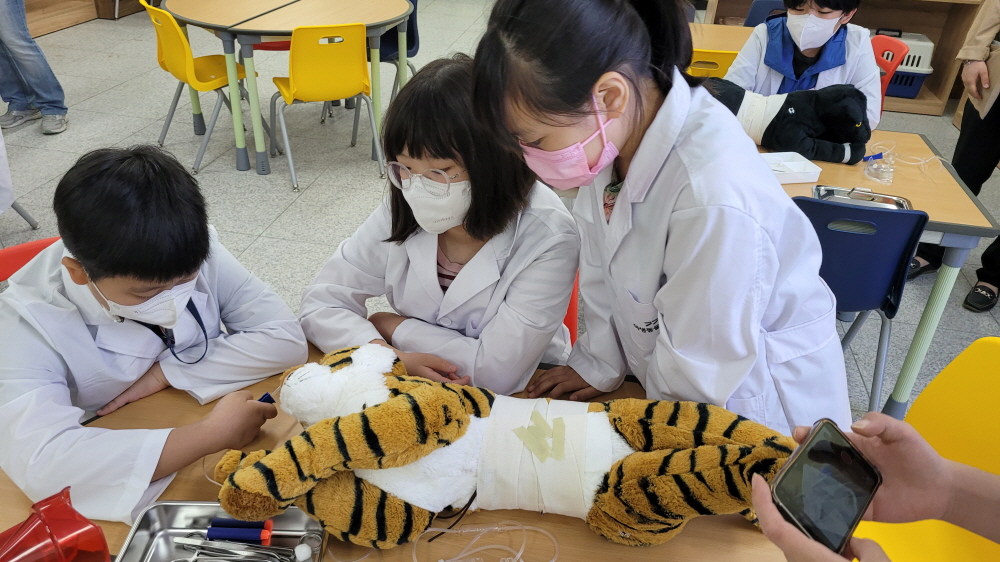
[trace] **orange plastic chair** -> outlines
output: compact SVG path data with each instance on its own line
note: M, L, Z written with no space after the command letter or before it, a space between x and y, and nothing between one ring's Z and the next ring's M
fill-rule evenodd
M180 81L177 88L159 139L159 145L163 144L181 94L186 84L198 92L215 91L218 97L193 167L193 172L197 174L223 103L232 112L230 102L222 89L229 84L224 55L212 55L194 58L187 37L174 18L169 12L152 6L145 0L139 0L153 23L157 38L158 60L161 67ZM237 65L237 79L245 79L245 68L241 65ZM199 128L196 123L196 135Z
M725 51L694 49L691 63L687 71L691 76L724 78L729 68L735 60L738 53L733 51Z
M284 149L277 144L273 127L271 131L271 156L275 157L279 151L284 151L288 162L294 192L299 189L289 142L284 112L291 104L307 102L325 102L332 100L359 98L368 104L368 113L373 135L377 137L378 129L372 109L371 92L367 54L367 36L365 24L357 23L331 26L307 26L295 28L292 33L288 77L277 77L272 80L279 91L272 96L270 109L272 124L276 117L280 125ZM385 162L380 143L374 142L381 175L385 174ZM359 106L356 110L351 146L356 146L359 115ZM281 113L277 113L277 102L280 97L283 102Z
M996 405L1000 399L1000 380L997 363L1000 358L1000 338L990 337L975 341L938 374L916 399L905 418L943 457L1000 475L1000 443L996 431ZM970 532L942 521L922 521L904 524L861 522L854 536L872 539L879 543L893 562L938 561L1000 561L1000 545Z
M28 242L2 249L0 249L0 281L6 281L39 253L60 238L59 236Z
M570 335L570 343L575 345L578 335L579 317L578 312L579 302L578 304L579 287L579 274L578 272L574 283L568 307L567 313L564 319L564 325L568 328Z
M884 111L884 103L887 89L897 68L904 60L909 51L908 45L902 41L898 39L884 35L875 35L871 40L877 63L884 73L881 77L881 86L882 102L881 106Z

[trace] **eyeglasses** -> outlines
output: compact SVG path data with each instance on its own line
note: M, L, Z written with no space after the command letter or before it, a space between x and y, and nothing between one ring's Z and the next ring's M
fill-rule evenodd
M403 191L408 191L413 185L412 180L417 177L422 177L420 184L424 190L434 197L446 197L450 191L450 183L465 171L461 171L450 176L440 169L430 169L418 174L413 174L406 166L394 161L388 163L388 177L393 186Z

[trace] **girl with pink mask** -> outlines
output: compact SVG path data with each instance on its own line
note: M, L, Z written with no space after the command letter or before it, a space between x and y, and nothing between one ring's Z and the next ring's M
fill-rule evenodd
M835 300L818 273L822 254L813 227L792 203L733 115L684 71L693 51L681 0L498 0L475 56L474 102L478 119L517 152L542 181L557 189L580 188L573 210L581 235L580 280L586 330L575 345L566 366L551 369L529 387L529 394L584 400L617 388L628 375L636 377L651 398L711 402L783 432L828 416L846 428L851 421L844 361L835 326Z

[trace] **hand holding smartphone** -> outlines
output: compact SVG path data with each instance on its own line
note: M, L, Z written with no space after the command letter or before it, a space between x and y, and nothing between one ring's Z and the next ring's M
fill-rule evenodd
M861 520L881 483L881 474L829 419L821 419L814 426L808 437L793 453L771 483L771 490L774 503L785 519L810 537L838 553L842 553L857 525Z

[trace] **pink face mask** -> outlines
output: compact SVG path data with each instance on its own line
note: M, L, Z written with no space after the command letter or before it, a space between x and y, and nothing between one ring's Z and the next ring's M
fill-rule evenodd
M547 151L520 143L527 166L545 183L557 189L564 190L589 185L602 170L612 163L619 153L618 148L606 138L605 129L615 118L602 122L595 97L592 99L599 129L583 141L557 151ZM584 147L598 136L600 134L604 147L597 162L591 169Z

